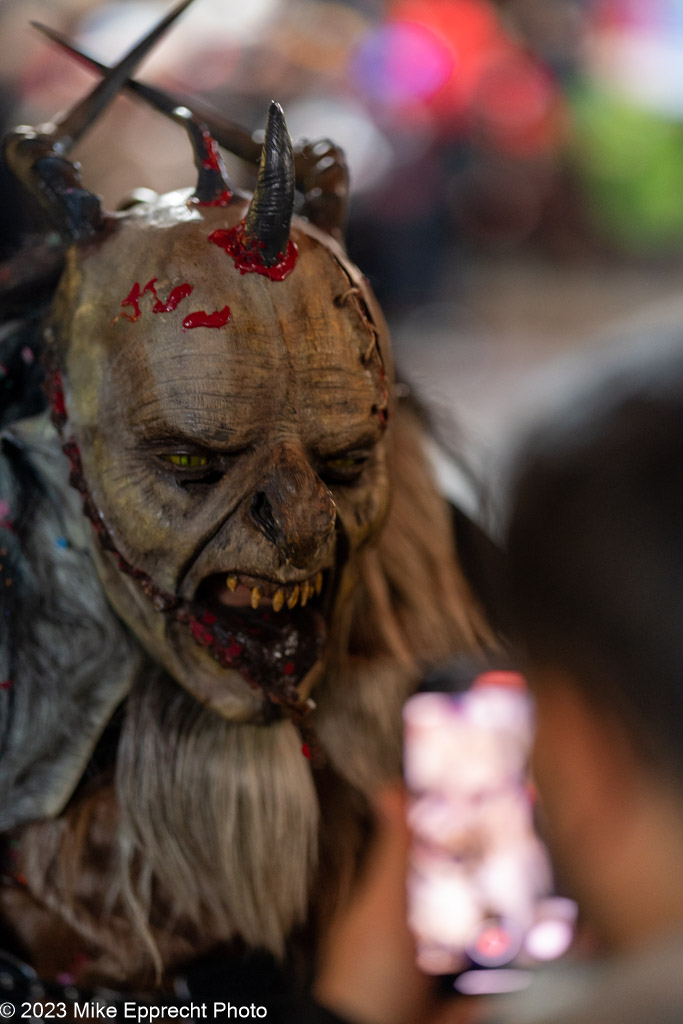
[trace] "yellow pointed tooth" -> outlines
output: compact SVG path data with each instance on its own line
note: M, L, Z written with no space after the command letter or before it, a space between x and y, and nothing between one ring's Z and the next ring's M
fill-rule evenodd
M284 593L282 589L278 589L274 595L272 599L272 606L275 612L279 612L282 608L284 603L285 597Z
M305 581L301 586L301 606L304 608L311 594L311 588L309 582Z
M287 605L288 609L292 609L297 603L299 597L300 589L298 585L296 585L287 600Z
M226 577L226 584L230 591L234 592L238 585L238 578L231 574Z
M318 595L321 593L323 584L323 574L321 570L316 574L315 581L315 590Z
M258 587L254 587L251 592L251 605L252 609L256 609L259 607L261 599L261 592Z

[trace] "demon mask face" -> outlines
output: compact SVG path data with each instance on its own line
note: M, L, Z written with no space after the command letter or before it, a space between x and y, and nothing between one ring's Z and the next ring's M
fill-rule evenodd
M196 189L162 196L115 215L104 215L64 155L69 144L102 105L103 89L112 95L132 70L130 57L108 73L93 94L55 128L20 132L9 141L8 161L61 223L71 242L48 333L54 368L50 380L53 413L86 513L93 522L93 554L102 583L113 606L151 655L202 702L230 719L270 719L277 704L303 710L318 665L338 632L358 553L378 533L388 507L386 337L366 286L338 243L346 188L345 167L330 143L293 150L279 106L271 105L254 198L243 197L228 181L214 138L192 113L155 93L153 101L187 128L200 177ZM297 184L304 193L303 217L291 218Z

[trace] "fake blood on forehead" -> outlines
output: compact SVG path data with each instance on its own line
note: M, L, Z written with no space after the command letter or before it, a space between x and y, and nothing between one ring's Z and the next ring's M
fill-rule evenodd
M153 295L155 302L152 308L153 313L171 312L175 310L180 302L191 294L194 287L188 283L184 283L172 289L166 302L160 300L155 287L157 278L152 278L141 290L139 283L135 282L129 293L121 302L122 307L131 306L134 311L133 316L125 312L120 315L134 323L141 317L141 310L139 304L142 295L148 292Z
M141 317L140 300L145 293L150 293L155 299L151 312L155 314L173 312L181 302L193 292L193 286L187 282L173 288L165 302L159 298L156 289L157 278L152 278L141 290L138 282L134 283L129 293L121 302L122 307L130 306L134 310L133 315L126 312L118 315L132 322L136 322ZM229 321L231 313L229 305L225 305L223 309L208 313L202 310L196 311L185 317L182 323L183 330L192 329L200 327L217 328L225 326Z
M225 326L229 321L231 314L230 307L226 305L222 310L218 310L212 313L207 313L204 311L198 311L187 316L183 321L182 325L184 329L191 329L200 327L219 328Z
M242 274L254 272L267 277L274 281L283 281L294 269L298 256L298 248L290 239L287 244L286 252L279 254L280 258L276 263L269 267L262 262L259 244L246 239L244 233L244 223L242 222L231 229L217 229L209 235L208 241L223 249L234 261L234 265Z

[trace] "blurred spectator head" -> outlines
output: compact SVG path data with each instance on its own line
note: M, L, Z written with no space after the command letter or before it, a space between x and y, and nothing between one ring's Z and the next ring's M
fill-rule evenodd
M683 834L683 810L681 805L683 696L683 586L683 347L679 344L656 357L639 358L611 372L535 435L523 458L515 490L508 537L511 609L528 658L528 677L537 699L538 723L534 767L548 822L548 836L566 880L611 941L622 942L648 928L681 927L683 912L664 852L675 849Z
M620 717L647 758L683 778L683 749L680 730L683 719L683 590L679 573L683 560L683 347L672 354L612 372L529 444L517 484L509 536L510 569L516 620L530 658L538 665L557 667L571 674L593 702Z

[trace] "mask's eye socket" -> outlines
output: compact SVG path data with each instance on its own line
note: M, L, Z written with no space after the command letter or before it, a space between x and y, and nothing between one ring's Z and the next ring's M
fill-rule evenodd
M217 482L223 477L224 467L215 458L208 454L180 452L158 452L158 458L171 473L176 483L185 488L189 488L196 484L212 484Z
M349 483L355 482L359 477L369 457L368 453L363 453L339 455L323 460L320 474L326 482Z
M183 453L162 453L160 456L161 459L175 466L187 469L199 469L206 468L209 464L209 456Z

